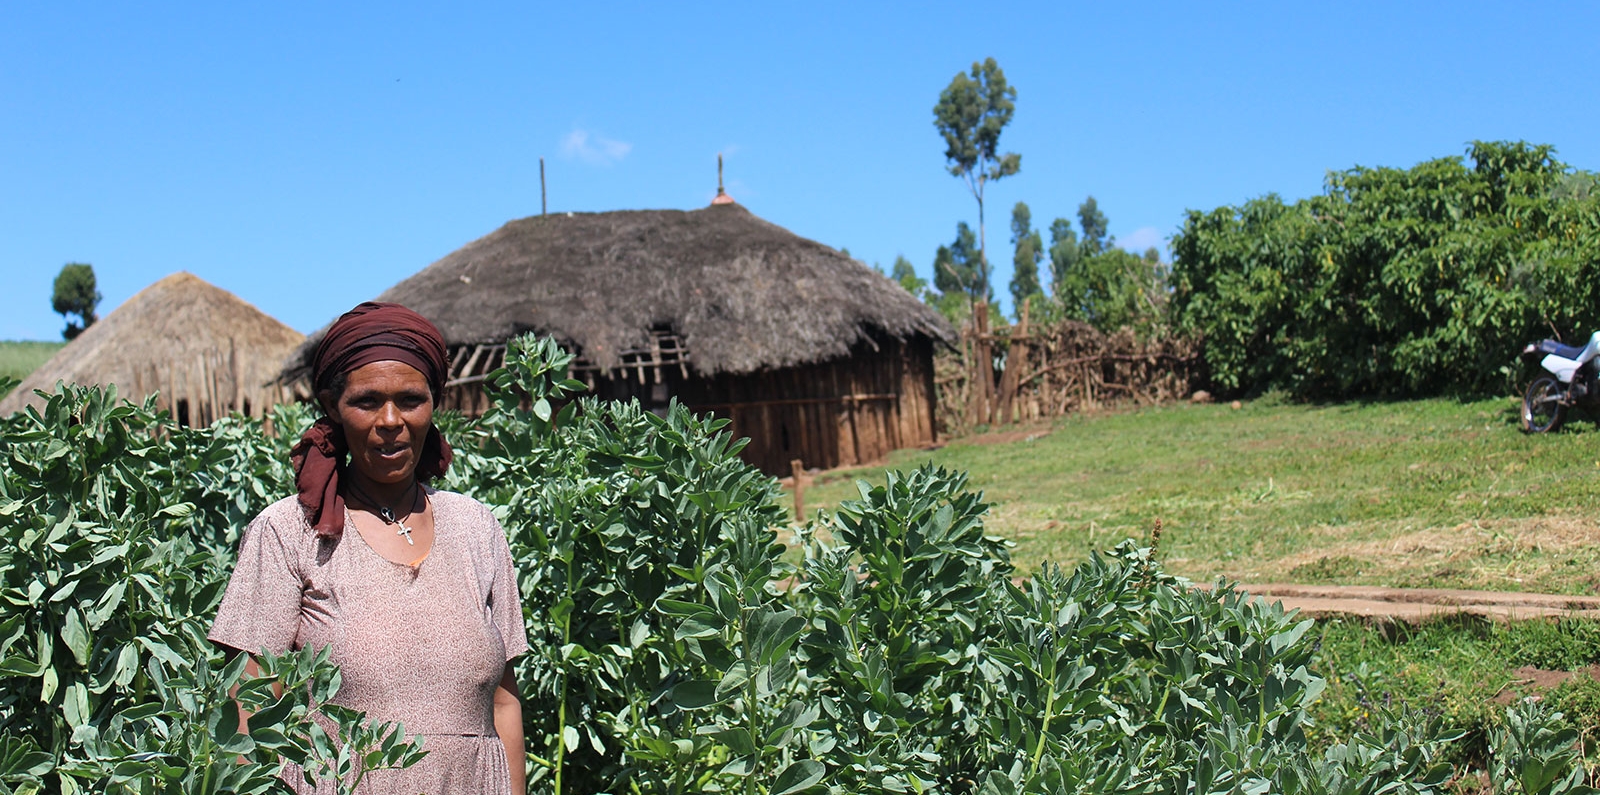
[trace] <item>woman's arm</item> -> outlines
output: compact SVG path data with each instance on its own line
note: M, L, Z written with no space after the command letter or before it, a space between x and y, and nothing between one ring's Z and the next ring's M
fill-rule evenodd
M504 746L510 771L511 791L514 795L525 795L527 758L525 748L519 689L511 666L508 662L493 697L493 720L496 731Z

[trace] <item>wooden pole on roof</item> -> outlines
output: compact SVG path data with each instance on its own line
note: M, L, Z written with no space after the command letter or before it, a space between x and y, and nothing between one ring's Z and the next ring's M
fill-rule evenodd
M541 195L541 215L547 214L547 196L546 189L545 166L544 157L539 157L540 171Z
M712 206L732 204L735 203L732 197L727 194L724 187L723 178L723 155L719 152L717 157L718 171L718 178L717 193L712 202Z

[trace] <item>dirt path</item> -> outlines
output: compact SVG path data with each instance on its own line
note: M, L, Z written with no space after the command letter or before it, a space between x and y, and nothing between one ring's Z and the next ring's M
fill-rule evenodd
M1600 597L1593 597L1443 589L1413 589L1364 586L1315 586L1268 583L1238 586L1239 590L1283 604L1286 609L1298 609L1306 617L1357 616L1380 620L1401 621L1414 624L1433 617L1463 613L1498 621L1504 621L1557 616L1571 616L1600 619Z

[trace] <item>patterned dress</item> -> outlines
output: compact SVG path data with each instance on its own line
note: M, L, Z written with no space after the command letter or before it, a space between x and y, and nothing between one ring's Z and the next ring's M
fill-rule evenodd
M429 490L436 536L426 556L415 566L390 562L368 546L348 516L340 539L317 539L293 496L273 504L252 521L243 535L239 556L209 637L214 642L250 652L332 647L331 660L341 668L342 686L333 701L365 712L372 722L401 721L407 734L422 734L426 757L408 770L370 772L361 791L385 795L507 795L510 791L506 753L493 725L493 695L507 662L528 649L516 580L504 530L485 506L463 495ZM289 765L284 777L300 793L333 793L332 781L306 788L298 769Z

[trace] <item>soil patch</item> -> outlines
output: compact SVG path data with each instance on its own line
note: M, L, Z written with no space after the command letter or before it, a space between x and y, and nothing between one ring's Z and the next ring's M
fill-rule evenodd
M1439 617L1466 615L1496 621L1509 621L1539 618L1572 617L1600 619L1600 597L1448 589L1394 588L1371 586L1314 586L1266 583L1237 585L1237 589L1270 602L1281 603L1285 610L1296 610L1310 618L1351 616L1380 621L1396 621L1414 624Z
M1030 427L1012 428L1002 431L991 432L966 436L953 440L961 443L979 446L1001 445L1019 442L1029 442L1044 438L1050 435L1053 429L1047 424L1039 424Z
M1521 698L1531 695L1537 695L1550 690L1577 676L1587 676L1591 679L1600 681L1600 665L1591 665L1580 671L1552 671L1529 666L1520 667L1513 672L1517 678L1491 700L1503 706L1511 704Z

